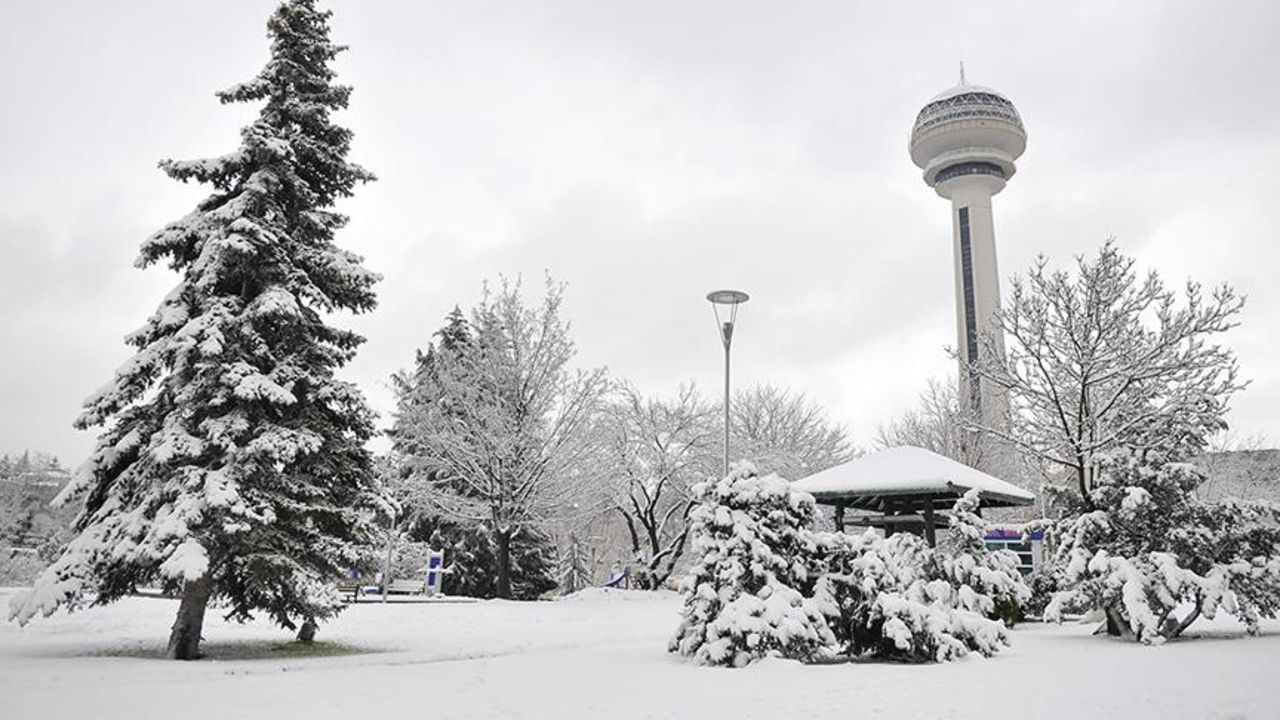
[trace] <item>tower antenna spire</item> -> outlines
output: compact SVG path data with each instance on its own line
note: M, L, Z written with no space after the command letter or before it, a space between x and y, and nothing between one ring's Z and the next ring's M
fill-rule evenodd
M959 67L960 85L966 85L967 83L965 72L964 61L960 59L959 63Z

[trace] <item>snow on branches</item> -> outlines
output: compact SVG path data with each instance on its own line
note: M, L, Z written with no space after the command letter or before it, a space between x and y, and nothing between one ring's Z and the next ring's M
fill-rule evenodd
M816 538L804 527L812 520L814 500L809 494L792 491L788 482L775 475L760 477L753 465L746 461L738 463L724 479L695 485L693 494L698 503L691 514L696 561L682 587L685 600L682 622L669 649L708 665L740 666L769 655L808 660L823 658L835 642L816 604L799 590L808 585L809 562L816 552Z
M1096 509L1062 523L1056 560L1064 589L1056 594L1045 611L1047 619L1060 619L1064 611L1098 607L1106 612L1110 631L1153 645L1181 635L1200 615L1211 618L1220 610L1238 617L1254 633L1260 618L1280 614L1280 513L1274 505L1231 500L1213 504L1197 502L1194 491L1204 478L1190 463L1169 462L1143 453L1116 451L1102 458L1091 500ZM1182 618L1176 615L1182 607L1190 608Z
M991 552L983 545L981 521L975 516L976 495L960 499L953 522L953 540L939 549L931 548L917 535L899 534L886 539L870 530L863 534L814 533L807 528L813 513L813 499L774 475L760 478L749 463L741 463L726 478L694 487L697 506L691 515L697 560L685 582L683 620L669 649L710 665L740 666L769 655L813 662L862 655L905 661L947 661L975 651L988 657L1009 641L1004 623L992 618L1001 602L1023 603L1030 595L1018 572L1016 560L1008 551Z
M469 525L487 523L496 544L498 597L511 598L511 542L514 535L572 515L598 503L602 465L597 461L601 404L608 385L604 369L581 370L570 367L576 350L560 312L564 287L547 278L547 293L540 308L525 306L520 284L503 281L497 293L487 293L466 321L459 310L455 326L442 336L440 345L422 357L417 374L401 376L394 434L397 452L416 491L413 500L434 512Z
M951 531L940 547L931 549L919 536L903 533L884 538L870 530L860 535L837 533L820 535L822 577L817 581L815 593L841 645L839 650L850 655L870 654L889 659L908 661L947 661L975 652L989 657L1009 642L1005 625L996 618L1002 607L1019 606L1031 596L1018 571L1016 557L1008 551L989 551L983 542L984 526L975 513L979 499L975 490L958 500L951 517Z
M362 338L326 324L322 314L336 310L360 312L374 308L377 276L362 267L360 258L334 244L335 231L347 221L330 206L373 175L346 160L352 133L330 122L330 114L346 107L349 88L333 84L330 63L342 48L328 41L328 15L311 0L286 0L270 18L271 60L255 79L221 95L223 102L265 101L258 119L242 131L239 150L212 160L160 163L170 177L210 184L215 191L192 212L144 241L137 265L144 267L165 260L181 279L144 326L126 339L138 351L86 402L77 427L105 426L94 452L58 499L85 498L76 537L30 591L13 597L9 614L21 622L94 594L94 603L108 602L151 582L185 598L170 646L176 657L195 657L204 607L211 598L226 602L233 617L244 618L261 609L282 625L331 616L341 606L328 581L356 563L371 532L370 513L383 502L364 443L373 433L373 415L355 386L337 379L334 372L351 358Z
M1069 472L1076 492L1065 500L1089 506L1095 471L1095 456L1123 446L1189 458L1203 450L1207 436L1223 427L1228 398L1243 386L1232 351L1213 342L1235 325L1244 301L1226 284L1207 290L1189 281L1180 299L1153 271L1139 281L1133 263L1109 240L1094 259L1078 258L1075 274L1050 270L1042 257L1025 277L1014 278L1011 294L999 316L1008 356L995 352L988 338L982 359L973 369L982 380L1009 391L1012 424L981 428L1049 465Z
M687 514L692 510L691 487L696 480L709 476L718 461L714 408L704 401L693 386L684 386L673 399L646 399L630 383L622 383L617 390L617 399L607 409L605 453L614 477L613 508L624 520L636 571L634 577L636 585L645 589L658 589L664 585L682 558L690 531Z

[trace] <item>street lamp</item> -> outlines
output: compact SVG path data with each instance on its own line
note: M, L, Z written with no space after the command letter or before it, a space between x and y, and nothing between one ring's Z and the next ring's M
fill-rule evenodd
M747 301L750 297L744 292L733 290L718 290L708 294L707 299L712 303L725 352L724 395L724 473L727 477L729 471L730 415L730 350L733 332L739 305Z

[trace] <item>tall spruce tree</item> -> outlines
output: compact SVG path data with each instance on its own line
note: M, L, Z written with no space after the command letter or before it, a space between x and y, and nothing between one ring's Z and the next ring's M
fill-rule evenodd
M257 77L217 95L223 103L265 102L258 119L243 129L240 149L215 159L159 164L173 179L210 184L215 191L192 212L142 243L139 267L165 260L182 278L145 325L126 339L138 352L118 370L113 380L87 400L77 427L105 426L93 454L58 499L85 498L77 536L33 586L11 600L10 616L22 623L60 607L112 602L143 584L158 584L182 600L168 645L171 658L197 658L205 607L215 600L239 620L261 610L284 627L331 617L341 606L328 581L355 562L374 529L369 508L381 503L381 492L364 445L373 432L373 416L357 388L333 376L352 356L363 338L325 323L324 315L337 310L361 312L374 308L376 276L362 267L360 257L336 247L333 234L348 221L332 205L373 175L346 160L352 133L332 122L330 114L347 106L350 87L335 84L331 62L344 48L329 42L329 12L318 10L314 0L286 0L270 17L271 59Z

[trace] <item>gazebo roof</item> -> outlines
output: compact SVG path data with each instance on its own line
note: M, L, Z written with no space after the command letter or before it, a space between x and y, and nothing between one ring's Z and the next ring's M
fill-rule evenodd
M818 502L868 508L879 505L890 496L906 498L937 500L956 498L973 488L979 489L983 506L1031 505L1034 501L1034 494L1012 484L922 448L903 445L866 455L793 482L793 488L812 494Z

